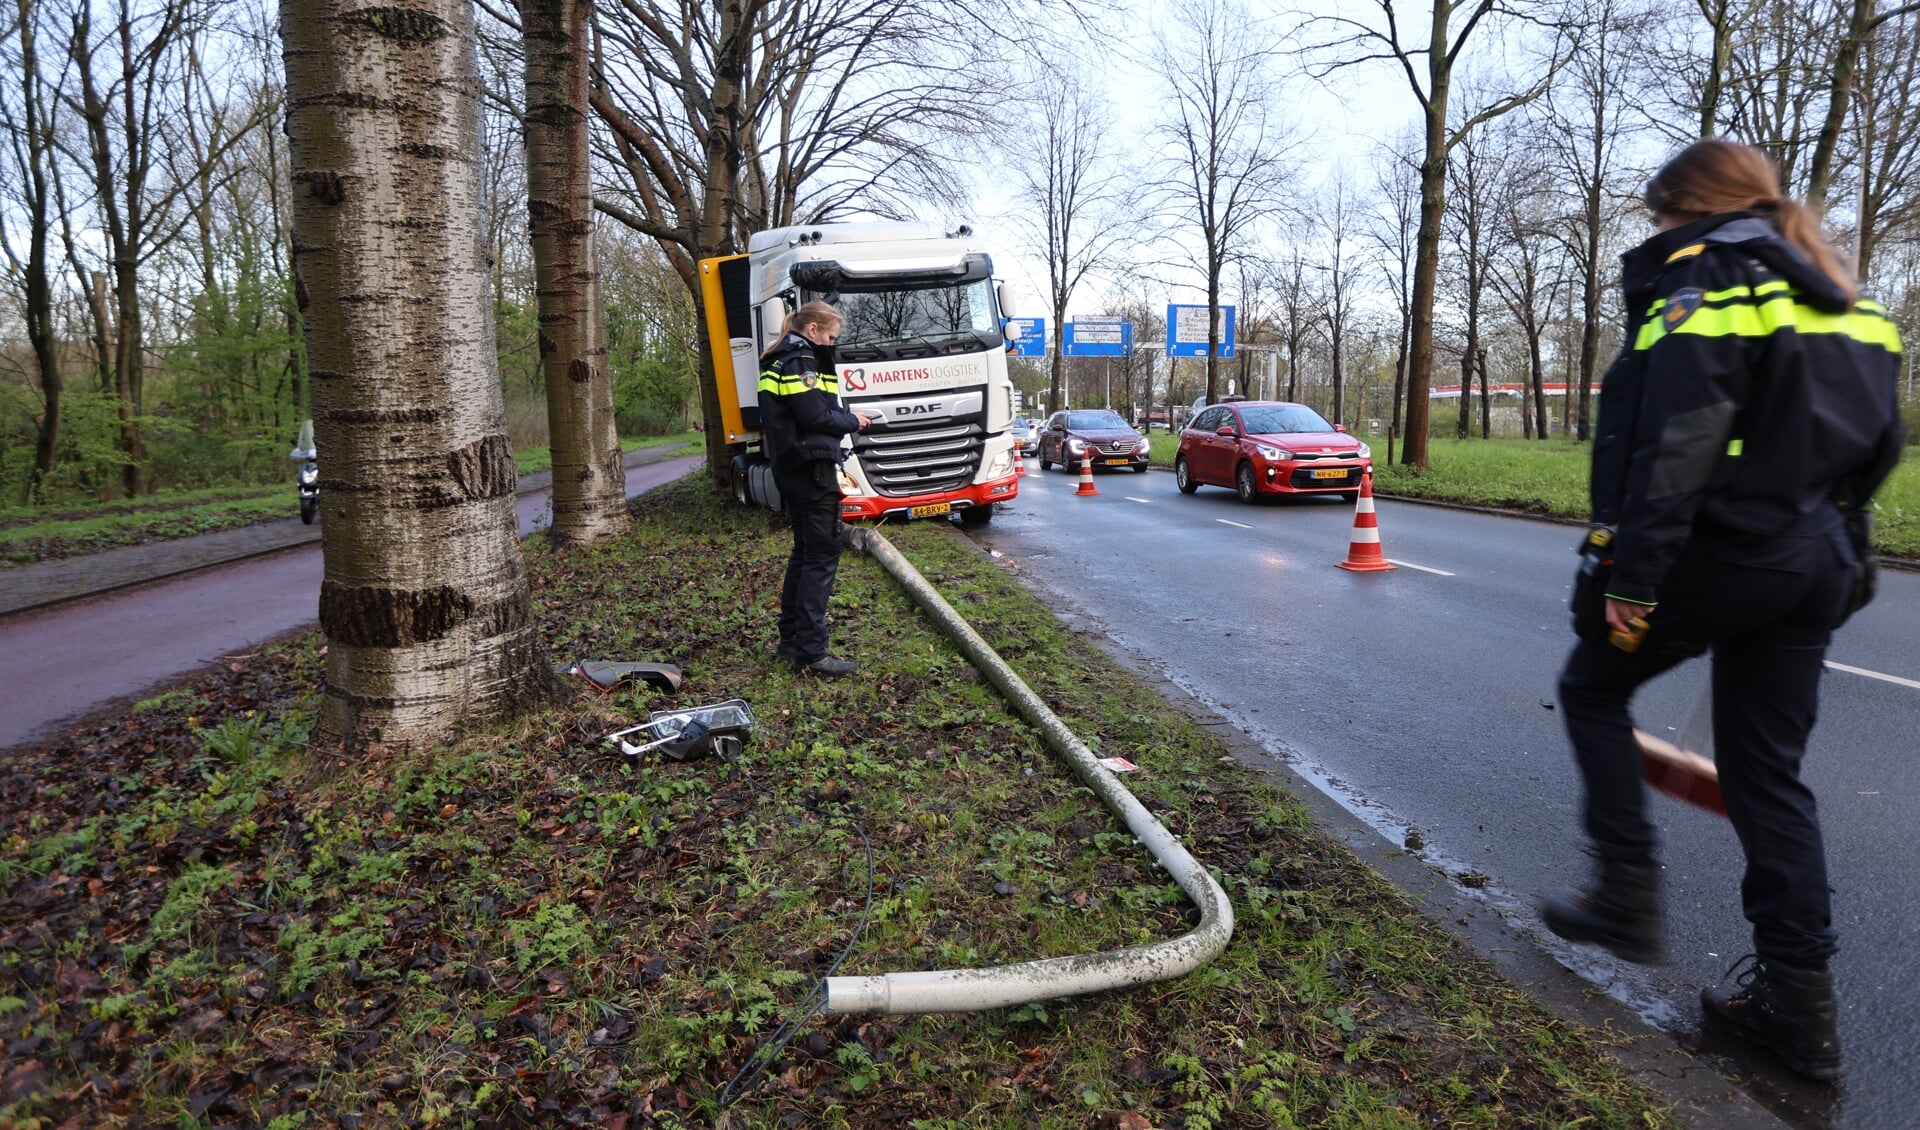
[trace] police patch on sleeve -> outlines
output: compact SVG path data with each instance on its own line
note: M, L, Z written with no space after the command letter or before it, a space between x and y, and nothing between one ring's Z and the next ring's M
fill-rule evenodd
M819 378L817 373L813 372L807 372L801 375L801 383L807 388L811 389L817 387L819 383Z
M1704 297L1704 290L1696 287L1687 287L1677 291L1666 299L1661 315L1663 329L1668 332L1675 330L1689 318L1702 304Z

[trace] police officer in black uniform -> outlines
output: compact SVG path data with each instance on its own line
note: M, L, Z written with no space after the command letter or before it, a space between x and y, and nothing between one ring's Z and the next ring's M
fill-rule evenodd
M792 524L794 541L783 583L777 655L796 670L834 678L857 670L859 665L828 652L827 610L842 547L839 468L846 455L840 440L870 424L870 416L841 408L833 354L843 321L831 304L808 302L790 314L778 340L762 355L758 398L764 442L784 508Z
M1724 802L1747 859L1741 891L1756 950L1731 984L1701 993L1706 1016L1775 1051L1793 1069L1818 1080L1842 1075L1830 960L1836 949L1823 847L1813 794L1799 778L1830 634L1871 592L1865 505L1898 460L1902 434L1895 399L1900 339L1882 307L1857 298L1852 277L1821 239L1816 217L1780 195L1772 162L1748 147L1708 139L1678 153L1647 185L1646 202L1661 230L1622 259L1630 324L1624 351L1604 377L1592 459L1591 495L1595 528L1573 601L1578 641L1559 680L1560 700L1585 787L1585 829L1598 863L1597 883L1541 906L1544 923L1563 938L1600 944L1625 960L1646 963L1664 958L1655 851L1628 702L1641 683L1710 648L1716 760Z

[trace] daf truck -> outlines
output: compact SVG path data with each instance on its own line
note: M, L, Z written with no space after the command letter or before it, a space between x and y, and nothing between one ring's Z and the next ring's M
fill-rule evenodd
M951 232L924 222L853 222L779 228L751 235L747 253L700 262L706 319L717 375L726 442L750 447L732 462L733 494L737 501L779 509L779 498L761 441L758 405L759 357L776 339L787 314L809 300L828 300L845 318L835 356L843 406L872 416L868 428L848 438L851 451L841 470L843 520L956 515L966 524L988 523L997 504L1016 497L1014 390L1006 368L1002 297L989 253L965 225Z

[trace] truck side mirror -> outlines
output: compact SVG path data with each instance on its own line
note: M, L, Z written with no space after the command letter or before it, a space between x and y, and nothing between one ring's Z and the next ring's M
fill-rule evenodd
M1013 288L1004 283L996 285L996 301L999 307L1000 316L1004 319L1012 319L1022 316L1018 313L1016 297Z

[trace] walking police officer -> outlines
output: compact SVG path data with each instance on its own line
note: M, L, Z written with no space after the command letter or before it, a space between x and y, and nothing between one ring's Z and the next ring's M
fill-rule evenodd
M758 397L764 442L794 539L783 582L777 655L796 670L834 678L858 670L858 664L829 653L827 611L842 548L839 476L845 453L840 440L872 422L867 414L846 411L840 404L833 352L844 320L831 305L815 300L790 313L778 339L763 355Z
M1597 883L1569 898L1545 900L1542 919L1557 935L1602 946L1634 963L1663 959L1663 932L1655 856L1628 702L1640 684L1711 648L1714 745L1724 802L1747 859L1740 892L1756 950L1732 984L1701 993L1707 1017L1776 1052L1795 1071L1823 1081L1842 1075L1830 959L1836 951L1824 850L1813 794L1799 777L1830 634L1871 592L1865 505L1898 459L1902 435L1895 399L1900 342L1883 308L1863 300L1808 209L1780 196L1772 162L1752 148L1710 139L1679 152L1648 184L1644 198L1660 231L1622 259L1630 326L1623 352L1604 378L1592 460L1593 560L1575 584L1576 645L1560 678L1560 699L1585 788L1584 823L1598 866Z

